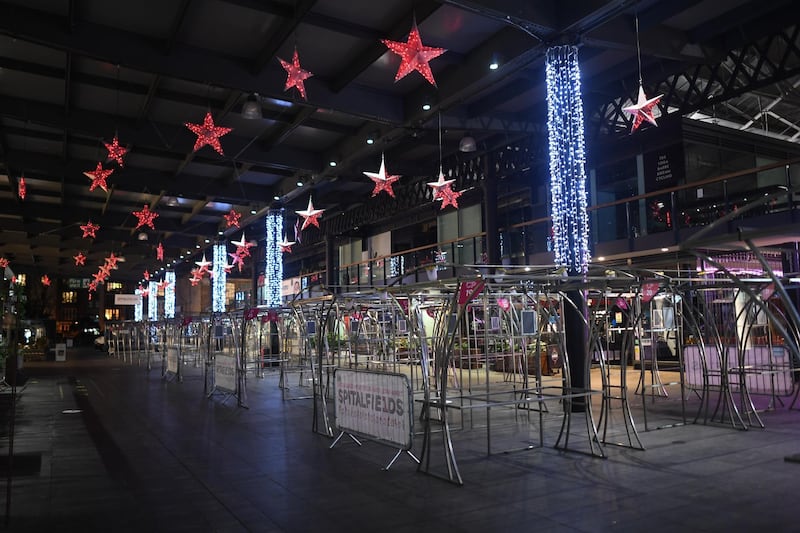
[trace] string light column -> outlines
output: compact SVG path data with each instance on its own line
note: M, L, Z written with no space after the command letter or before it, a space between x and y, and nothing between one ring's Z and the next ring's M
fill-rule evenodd
M226 303L225 294L227 275L225 267L227 266L227 245L224 243L218 243L213 245L212 284L212 312L225 312Z
M565 268L568 275L585 277L590 259L585 164L584 124L580 74L577 47L572 45L561 45L548 48L546 52L546 74L552 231L556 265ZM588 329L586 319L586 298L583 290L568 290L563 305L564 328L566 333L566 353L568 357L571 388L581 390L589 387ZM586 405L585 399L581 397L565 403L565 410L582 411Z
M158 320L158 284L155 280L151 280L148 284L148 320L152 322Z
M143 300L141 291L137 288L134 293L139 297L134 307L134 321L138 322L142 322L143 318Z
M280 247L282 240L282 235L284 218L282 209L273 209L268 211L265 220L266 239L265 270L264 300L266 305L271 308L277 308L281 306L281 285L283 277L283 268L282 255Z
M169 270L165 272L165 283L166 281L164 292L164 310L166 318L171 319L175 317L175 297L176 293L175 290L176 276L174 271Z

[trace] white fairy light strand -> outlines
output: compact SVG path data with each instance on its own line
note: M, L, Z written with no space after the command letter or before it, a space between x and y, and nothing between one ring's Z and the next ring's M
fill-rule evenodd
M225 290L227 279L227 274L225 270L227 263L227 245L224 243L217 243L213 245L212 282L212 312L225 312L226 303L225 294Z
M175 299L176 294L175 290L176 276L175 272L170 270L165 272L164 307L165 318L171 319L175 317Z
M268 211L265 221L266 238L265 265L265 304L270 307L280 307L281 303L281 286L283 275L283 267L282 254L279 243L282 241L283 219L283 210L277 209Z

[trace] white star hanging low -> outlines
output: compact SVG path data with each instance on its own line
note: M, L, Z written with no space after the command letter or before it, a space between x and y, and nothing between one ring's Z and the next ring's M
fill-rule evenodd
M640 83L638 94L637 103L623 108L623 111L632 115L633 119L631 133L635 132L644 120L657 127L657 123L653 114L653 109L663 97L663 93L649 100L646 96L644 90Z
M249 248L255 246L253 243L247 241L244 233L243 233L240 241L231 241L232 244L236 246L236 254L241 256L243 258L250 256Z
M311 196L309 196L308 206L306 210L299 210L294 212L305 219L301 227L301 231L305 229L310 225L313 225L319 228L319 218L325 210L323 209L316 209L314 208Z
M455 179L446 179L442 171L440 170L438 181L434 182L427 182L427 185L433 189L433 200L442 199L443 189L450 189L451 185L455 182Z
M381 164L378 173L364 171L363 173L374 182L375 186L371 195L373 198L381 192L385 192L390 196L394 198L395 196L392 185L401 178L399 175L391 175L387 174L385 166L385 161L382 154Z
M292 251L291 247L295 244L295 241L289 241L287 240L285 235L284 234L282 241L278 243L279 248L282 253L291 253Z
M195 263L198 267L201 277L203 273L208 272L209 272L209 267L212 263L206 259L206 257L204 254L202 261L196 261Z

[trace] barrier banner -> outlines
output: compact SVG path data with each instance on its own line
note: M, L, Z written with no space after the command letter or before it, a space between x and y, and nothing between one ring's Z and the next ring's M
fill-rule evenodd
M178 349L174 347L168 347L167 350L167 355L166 359L167 365L167 372L178 373Z
M236 391L236 360L235 356L216 354L214 358L214 368L215 388L232 393Z
M382 442L408 451L412 446L413 434L413 416L412 395L408 377L402 374L350 370L338 368L334 372L335 392L335 410L336 426L340 431Z

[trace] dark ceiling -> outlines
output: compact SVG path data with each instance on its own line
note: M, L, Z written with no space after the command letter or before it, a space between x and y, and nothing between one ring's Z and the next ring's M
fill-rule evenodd
M579 1L442 0L298 0L291 2L245 0L69 0L20 0L0 2L0 173L0 256L9 259L14 270L40 275L88 277L110 252L125 258L114 276L131 280L206 247L217 238L241 239L242 231L227 227L224 215L235 209L248 240L258 238L264 214L271 207L286 207L288 228L311 194L324 219L370 201L372 183L362 171L377 171L384 152L388 171L409 180L435 177L441 157L470 157L458 152L458 141L467 133L476 138L481 151L541 135L545 121L543 52L552 43L579 44L588 138L629 133L629 117L620 109L636 97L638 85L635 22L638 17L643 80L647 93L666 93L659 110L795 141L800 137L798 92L800 57L796 8L791 1L706 0ZM432 86L415 71L395 83L399 60L380 39L405 40L415 18L424 44L448 49L430 64L438 86ZM200 122L209 110L217 124L234 129L221 139L224 157L207 146L193 152L195 137L183 124ZM286 73L277 58L290 59L296 47L303 68L314 73L306 82L307 102L293 89L284 92ZM100 163L115 169L108 179L108 190L92 189L85 173ZM116 135L129 150L123 169L108 160L104 144ZM146 205L159 215L153 229L134 229L138 219L131 214ZM246 120L241 114L244 103L255 97L264 118ZM80 226L90 220L101 227L95 239L83 239ZM86 266L76 266L73 258L79 251L87 254ZM19 177L25 177L27 196L18 198ZM158 243L164 246L166 263L155 260ZM487 68L495 54L501 62L497 71ZM423 112L426 98L434 107Z

